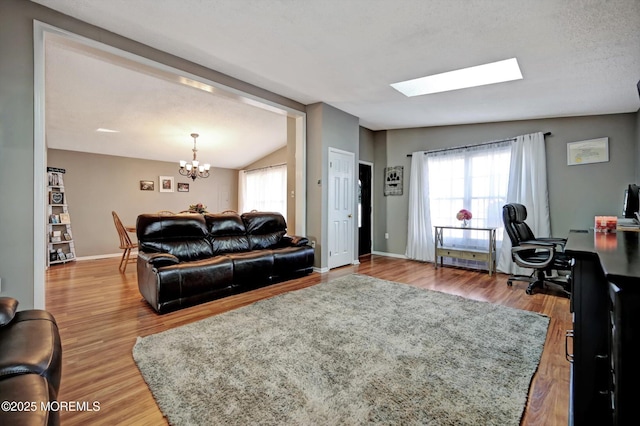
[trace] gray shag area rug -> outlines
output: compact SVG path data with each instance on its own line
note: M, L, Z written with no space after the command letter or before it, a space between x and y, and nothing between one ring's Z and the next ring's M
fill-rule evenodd
M177 328L138 339L133 349L133 356L161 410L172 425L289 425L357 425L361 424L446 425L518 425L524 410L531 381L539 363L550 318L538 314L359 275L351 275L258 302L245 307Z

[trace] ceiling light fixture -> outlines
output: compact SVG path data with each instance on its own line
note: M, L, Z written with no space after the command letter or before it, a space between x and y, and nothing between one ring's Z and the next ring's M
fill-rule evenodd
M95 130L97 131L95 132L108 133L119 133L119 131L118 130L114 130L105 128L99 128Z
M192 133L190 136L194 139L193 154L193 159L189 164L185 161L180 161L180 166L179 173L184 176L188 177L195 181L197 177L198 178L208 178L210 175L209 171L210 169L210 164L200 165L196 155L197 151L196 146L196 140L199 135L196 133Z
M409 97L455 90L521 79L523 78L516 58L509 59L433 75L391 84L392 87L405 95Z

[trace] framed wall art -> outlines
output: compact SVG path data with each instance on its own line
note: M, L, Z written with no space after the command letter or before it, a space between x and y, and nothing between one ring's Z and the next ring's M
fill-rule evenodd
M384 175L385 176L384 191L384 196L393 195L403 195L403 166L395 166L393 167L386 167Z
M154 191L154 181L146 180L141 180L140 183L140 190L145 191Z
M189 183L183 183L179 182L178 184L177 182L177 191L180 192L189 192Z
M168 176L159 176L159 191L162 192L174 192L174 177Z
M609 154L608 137L575 142L569 143L567 145L567 165L577 165L594 163L605 162L609 162Z

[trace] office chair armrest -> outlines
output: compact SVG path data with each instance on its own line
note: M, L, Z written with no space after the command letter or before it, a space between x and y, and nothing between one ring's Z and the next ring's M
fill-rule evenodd
M546 243L535 241L528 242L525 242L519 246L512 248L512 256L517 265L522 267L536 269L543 269L549 266L553 260L555 252L555 245L551 243ZM537 255L546 254L545 258L537 259L525 259L520 256L519 252L524 251L530 252L531 250L535 250Z
M539 247L540 248L546 249L550 247L552 248L556 246L556 244L552 242L543 240L544 239L534 239L536 240L531 240L521 241L520 245L518 247L526 246L530 249Z
M541 237L535 239L538 241L552 243L564 249L565 245L566 245L567 239L563 238L549 237Z

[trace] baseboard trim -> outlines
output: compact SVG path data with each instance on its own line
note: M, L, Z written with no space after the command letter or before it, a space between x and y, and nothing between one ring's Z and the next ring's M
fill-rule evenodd
M322 273L320 274L329 272L330 269L328 267L320 268L314 267L313 270L315 272Z
M88 256L81 256L76 258L77 261L92 260L106 259L107 258L122 257L122 253L112 253L110 254L104 254ZM137 255L137 250L132 250L131 255L132 256Z
M408 259L409 258L405 255L398 254L394 253L382 252L376 251L372 251L372 254L389 257L404 259Z

